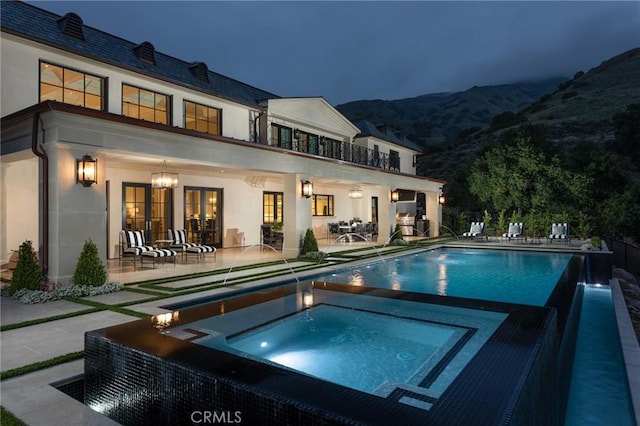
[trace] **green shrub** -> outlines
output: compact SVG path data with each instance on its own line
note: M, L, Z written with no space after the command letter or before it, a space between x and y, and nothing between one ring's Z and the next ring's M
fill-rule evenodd
M19 248L17 264L12 277L10 288L10 294L14 294L17 291L22 289L31 290L38 290L44 279L43 273L39 265L37 257L32 245L32 242L28 240L21 244Z
M392 237L392 241L403 240L404 240L401 227L400 224L396 224L395 227Z
M594 248L600 249L602 248L602 244L601 239L599 236L592 236L590 240L591 240L591 243Z
M72 282L77 285L98 286L105 284L107 276L106 270L98 254L98 250L96 245L92 240L87 240L84 244L82 251L78 260L74 274L72 278Z
M319 252L317 241L313 232L309 227L306 232L304 237L302 249L302 255L312 252Z

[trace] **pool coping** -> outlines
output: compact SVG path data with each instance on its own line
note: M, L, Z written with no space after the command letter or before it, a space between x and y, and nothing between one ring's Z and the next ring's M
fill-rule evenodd
M640 426L640 345L634 330L619 282L617 278L612 278L609 282L619 335L625 365L631 403L634 413L635 423Z

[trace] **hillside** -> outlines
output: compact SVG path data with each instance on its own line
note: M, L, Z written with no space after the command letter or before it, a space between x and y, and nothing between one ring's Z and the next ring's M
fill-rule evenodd
M552 92L565 78L554 78L540 81L492 86L474 87L463 92L429 94L411 98L396 100L362 100L339 105L335 107L348 118L353 121L364 119L374 123L384 123L403 131L412 141L423 146L437 144L456 137L462 130L477 127L483 128L489 126L494 116L505 111L517 111L529 105L545 94Z
M585 73L578 71L573 78L562 83L553 91L514 114L514 118L519 122L525 121L542 126L548 141L570 144L583 140L605 143L615 137L611 119L615 114L626 110L628 104L640 104L640 47L611 58ZM470 159L475 157L483 144L496 139L508 126L498 128L486 128L479 131L469 132L461 137L436 146L427 148L418 165L418 174L451 181L455 175Z

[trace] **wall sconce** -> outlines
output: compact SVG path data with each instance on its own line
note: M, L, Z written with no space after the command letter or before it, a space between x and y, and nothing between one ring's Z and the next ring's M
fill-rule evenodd
M438 199L438 201L440 205L444 205L445 203L445 196L441 194Z
M300 138L300 130L296 128L294 131L294 139L299 140Z
M307 180L308 181L302 181L302 195L306 198L310 198L313 194L313 186L311 182Z
M85 187L90 187L92 184L97 183L97 159L93 159L88 155L84 155L82 158L77 160L77 183L81 184Z
M391 202L397 202L399 199L399 193L398 191L394 189L395 190L391 190Z
M160 171L151 173L151 180L152 188L176 188L178 185L178 173L174 173L166 171L166 161L163 161Z
M361 199L363 198L363 194L361 189L357 188L355 189L350 189L348 192L348 197L351 199Z

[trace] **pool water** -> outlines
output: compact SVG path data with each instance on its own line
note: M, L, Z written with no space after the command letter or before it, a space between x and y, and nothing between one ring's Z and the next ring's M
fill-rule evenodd
M572 256L566 253L546 253L506 250L441 248L406 256L397 257L314 277L314 279L343 283L433 294L540 306L544 306Z
M451 339L455 331L453 327L430 322L416 321L345 308L321 305L296 315L228 340L228 345L238 350L253 354L307 374L362 391L372 393L387 382L406 383L435 352Z
M581 319L578 331L577 343L565 422L566 426L634 425L632 408L628 395L627 380L623 357L620 346L610 287L604 286L585 285Z

